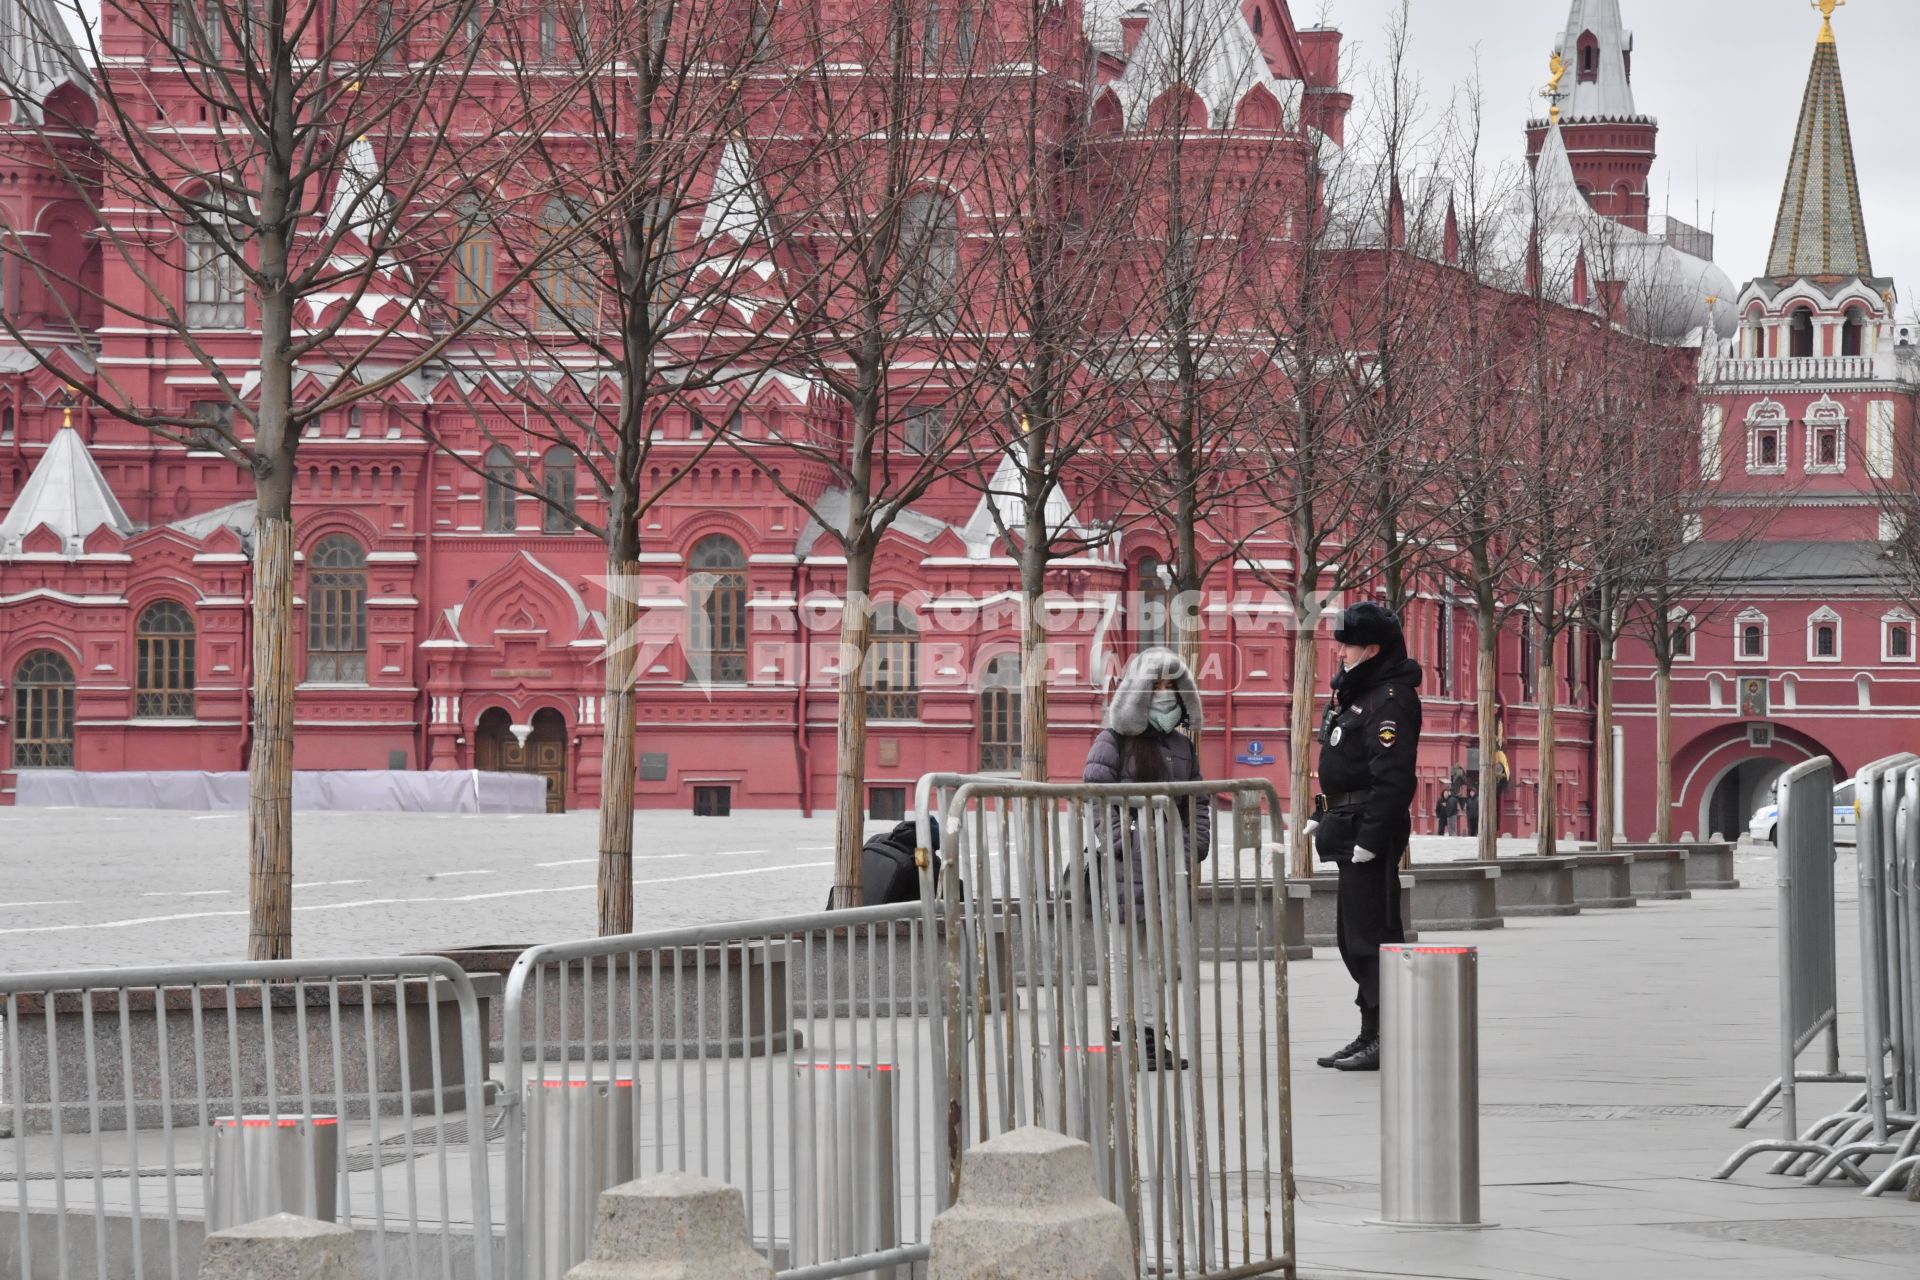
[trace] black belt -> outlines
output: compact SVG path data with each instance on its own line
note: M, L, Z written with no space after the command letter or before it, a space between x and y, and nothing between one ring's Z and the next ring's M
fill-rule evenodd
M1323 798L1328 811L1361 806L1373 796L1373 789L1365 789L1341 793L1324 793Z

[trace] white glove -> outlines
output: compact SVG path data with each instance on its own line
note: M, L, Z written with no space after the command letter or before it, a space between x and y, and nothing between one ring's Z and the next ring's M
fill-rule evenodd
M1362 865L1374 861L1377 855L1371 851L1356 845L1352 854L1352 862L1357 865Z
M1311 819L1305 823L1303 830L1303 837L1307 838L1311 838L1320 824L1316 819Z

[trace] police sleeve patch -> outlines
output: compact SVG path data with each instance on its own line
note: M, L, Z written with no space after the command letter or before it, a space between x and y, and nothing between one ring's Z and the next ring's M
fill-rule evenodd
M1396 722L1388 721L1381 724L1377 731L1377 737L1380 745L1384 748L1392 748L1398 740L1399 733Z

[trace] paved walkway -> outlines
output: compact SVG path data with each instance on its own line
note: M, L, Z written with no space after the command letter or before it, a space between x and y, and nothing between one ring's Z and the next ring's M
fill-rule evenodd
M1292 970L1300 1254L1306 1277L1444 1277L1462 1280L1617 1280L1911 1276L1920 1249L1920 1207L1895 1198L1867 1201L1845 1184L1814 1188L1768 1175L1756 1160L1729 1184L1710 1181L1711 1170L1750 1136L1727 1125L1776 1069L1776 967L1772 849L1741 857L1742 890L1571 918L1511 922L1502 930L1446 938L1481 947L1483 1203L1491 1228L1467 1233L1368 1226L1379 1213L1378 1078L1317 1070L1312 1058L1352 1036L1351 985L1330 950ZM337 822L306 821L301 879L366 881L309 888L301 951L386 950L583 932L571 919L591 906L591 866L564 863L590 849L590 814L512 824L331 815ZM153 944L176 959L233 953L224 943L230 907L166 899L238 881L236 862L209 837L199 851L181 842L221 821L126 819L127 840L107 845L97 837L117 815L2 812L9 901L56 893L82 901L57 909L0 906L0 967L131 958ZM755 815L711 824L682 818L649 833L660 864L642 867L643 901L667 923L762 914L811 901L825 881L825 822ZM1844 1047L1850 1064L1859 1060L1851 856L1839 864ZM1842 1106L1846 1089L1804 1090L1803 1117ZM143 894L159 899L165 920L115 925Z
M1839 1280L1913 1274L1920 1251L1920 1206L1891 1196L1872 1202L1841 1183L1815 1189L1767 1174L1759 1158L1728 1183L1710 1181L1711 1171L1741 1142L1778 1132L1772 1113L1747 1133L1728 1128L1733 1115L1775 1074L1777 974L1772 850L1741 857L1742 890L1565 919L1512 922L1503 930L1447 939L1481 947L1483 1215L1497 1227L1473 1232L1392 1229L1365 1224L1379 1213L1378 1080L1316 1069L1312 1057L1352 1036L1349 990L1338 962L1317 960L1293 970L1301 1255L1309 1277L1393 1276L1483 1280L1714 1280L1719 1277ZM1860 1054L1853 973L1853 859L1840 859L1843 1052L1857 1071ZM1847 1104L1845 1089L1802 1089L1802 1116L1811 1119Z
M295 819L294 942L300 956L381 955L482 944L524 943L590 935L594 929L597 814L580 811L559 815L447 815L302 812ZM0 808L0 972L199 961L245 955L247 823L245 814ZM823 909L832 880L833 817L780 811L739 811L724 820L649 810L639 826L636 854L636 928L646 931ZM1474 856L1472 841L1420 836L1414 852L1423 860ZM1513 853L1531 852L1532 841L1509 841Z

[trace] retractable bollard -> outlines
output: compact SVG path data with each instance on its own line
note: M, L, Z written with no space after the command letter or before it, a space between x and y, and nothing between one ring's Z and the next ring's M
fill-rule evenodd
M207 1230L220 1231L285 1212L329 1223L335 1219L338 1166L338 1118L331 1115L296 1115L292 1116L226 1116L217 1118L214 1125L212 1198L207 1211Z
M525 1274L528 1280L558 1280L589 1255L600 1193L635 1178L634 1117L636 1086L629 1076L583 1073L563 1078L536 1077L527 1083L525 1102Z
M900 1244L897 1222L894 1069L890 1063L796 1063L793 1068L793 1185L792 1267L799 1268L892 1249ZM859 1274L872 1280L892 1280L892 1268Z
M1381 1003L1382 1221L1389 1224L1433 1226L1480 1226L1479 1115L1477 1023L1477 948L1382 946L1380 975Z

